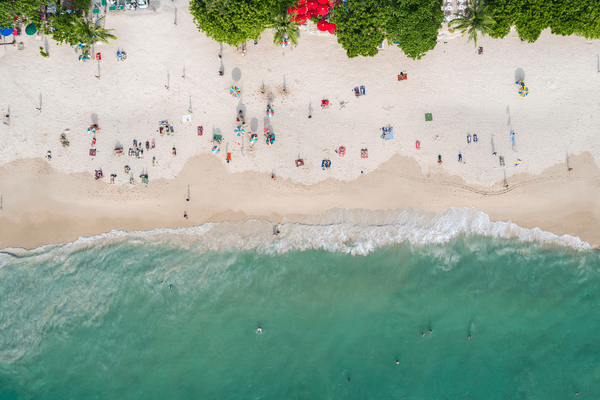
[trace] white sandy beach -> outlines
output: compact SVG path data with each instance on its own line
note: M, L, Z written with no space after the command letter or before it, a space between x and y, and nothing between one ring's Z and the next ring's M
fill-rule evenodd
M274 46L271 32L266 32L256 46L249 42L245 56L226 45L219 60L220 46L197 30L184 2L163 2L156 11L108 12L105 27L114 29L118 40L95 47L103 60L80 63L70 47L49 41L50 58L43 58L36 49L45 42L26 36L17 38L25 44L24 51L12 46L0 46L0 87L2 116L10 109L10 125L0 125L0 193L3 197L0 232L0 246L32 246L110 230L190 225L227 218L318 213L332 207L393 208L410 206L440 212L451 206L475 207L495 219L519 221L525 227L543 226L559 234L569 233L600 244L600 232L584 223L597 221L600 148L598 105L600 101L599 42L575 37L557 37L545 31L535 44L521 44L515 33L502 40L480 38L485 53L478 56L472 43L457 35L441 36L439 45L417 62L406 58L398 48L386 46L375 58L348 59L333 35L314 35L303 29L297 48ZM79 211L87 218L53 237L49 223L60 212L76 219ZM203 204L179 203L190 181L194 191L215 191L223 196L207 195ZM139 159L126 155L134 139L143 142L155 140L156 146ZM237 108L245 109L246 135L236 144ZM522 99L514 80L518 69L523 70L530 94ZM174 135L158 135L159 120L174 122ZM211 150L212 133L221 133L225 139L217 156ZM263 127L270 126L277 138L273 146L265 145ZM537 182L515 199L512 185ZM394 139L382 141L380 127L394 126ZM95 147L87 128L96 120L100 127ZM266 118L267 95L273 95L274 117ZM181 209L198 207L189 220L180 220ZM69 147L63 149L58 137L68 128ZM137 184L129 185L123 166L128 164ZM365 85L367 95L355 98L352 88ZM147 190L140 183L139 175L145 171L150 176ZM124 156L112 155L116 142L124 145ZM116 61L117 48L127 51L127 61ZM502 193L505 177L511 190L488 199L486 193ZM258 142L251 146L248 141L251 129L258 133ZM321 159L332 159L331 170L321 170ZM229 87L241 87L241 97L231 97ZM94 181L93 172L101 167L105 179ZM334 153L338 145L347 147L344 158ZM43 225L48 232L39 237L31 232ZM408 81L397 81L399 71L407 71ZM322 98L331 101L330 109L320 109ZM294 159L304 158L305 166L296 169ZM360 159L361 148L368 148L369 159ZM478 142L467 144L468 135L478 135ZM109 174L117 174L116 185L109 185ZM181 122L191 109L192 123ZM454 189L442 188L447 182L456 182ZM95 157L88 156L90 147L98 150ZM433 121L425 122L425 113L432 113ZM204 136L196 135L199 126L204 126ZM227 151L232 152L232 162L225 161ZM514 148L510 138L511 128L515 133ZM226 73L217 75L222 62ZM49 149L53 160L44 159ZM464 163L456 161L460 151ZM506 158L502 168L498 156ZM440 153L444 164L436 163ZM274 171L278 181L269 178Z

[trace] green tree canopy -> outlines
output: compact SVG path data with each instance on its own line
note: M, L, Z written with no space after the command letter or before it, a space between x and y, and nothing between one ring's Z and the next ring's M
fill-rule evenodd
M191 0L190 5L190 11L198 28L208 36L220 43L236 46L248 40L258 40L264 30L270 27L281 12L294 5L298 1L290 0Z
M389 7L388 19L385 23L385 28L388 42L397 44L408 57L414 59L419 59L428 51L433 49L437 43L437 37L442 25L444 15L441 6L441 0L392 0Z
M23 20L40 24L41 22L41 7L47 4L47 1L39 0L0 0L0 25L7 27L12 26L14 17L17 17Z
M330 20L337 25L336 32L338 42L346 51L349 58L360 56L375 56L378 52L377 46L384 42L385 34L381 28L389 11L388 3L382 2L378 3L371 0L347 0L338 4L332 11L332 16Z

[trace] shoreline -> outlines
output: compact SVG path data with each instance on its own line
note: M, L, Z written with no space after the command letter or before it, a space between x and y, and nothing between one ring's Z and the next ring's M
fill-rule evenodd
M385 211L409 207L413 209L440 213L452 207L474 209L488 215L491 221L510 221L522 228L531 229L537 228L561 236L566 234L577 237L593 246L600 245L600 210L595 200L600 193L600 171L589 153L571 157L570 164L574 169L569 172L564 164L553 166L540 175L519 174L509 179L508 189L500 182L490 188L465 184L460 177L448 175L441 170L424 175L415 159L396 155L377 169L353 181L339 181L332 179L310 186L300 185L288 179L271 180L269 174L248 172L232 173L215 157L204 155L190 159L175 179L157 179L147 185L120 186L94 180L90 173L65 174L54 171L45 160L19 160L0 167L0 192L3 196L3 209L0 213L0 248L16 248L33 249L43 245L71 243L81 237L88 237L112 231L148 231L154 229L199 226L208 222L259 220L299 222L333 208ZM190 187L190 202L186 201L188 183ZM183 218L184 210L189 218Z

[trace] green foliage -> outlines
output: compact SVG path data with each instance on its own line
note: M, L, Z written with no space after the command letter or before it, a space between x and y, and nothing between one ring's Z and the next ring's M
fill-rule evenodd
M442 0L393 0L390 6L387 20L385 24L385 30L387 34L387 39L389 43L397 43L407 57L414 59L419 59L428 51L433 49L437 43L437 37L442 25L444 14L442 10Z
M600 38L600 2L596 0L555 0L551 1L535 0L512 0L508 2L504 0L487 0L486 4L496 22L489 36L496 38L505 37L509 32L511 27L515 26L519 37L529 42L533 42L537 40L544 29L551 28L552 34L565 35L577 35L592 39Z
M40 53L43 57L49 57L49 54L45 52L43 47L41 46L39 47Z
M390 8L383 2L377 3L371 0L349 0L340 3L332 11L331 21L337 25L336 32L338 42L346 51L349 58L360 56L375 56L378 52L377 46L384 42L385 36L384 30L380 29L383 25Z
M53 39L59 43L65 43L70 45L85 44L89 45L98 41L109 43L109 39L115 40L117 37L111 34L112 29L105 29L100 24L102 18L96 23L92 22L84 16L78 15L78 13L69 14L62 12L56 15L52 21L53 32L52 30Z
M275 21L271 27L275 29L274 38L274 43L277 45L285 40L286 35L294 46L298 43L298 39L300 34L299 28L299 24L297 22L291 21L292 15L286 14L288 13L284 11L275 17Z
M237 46L249 40L258 40L263 31L272 26L277 16L283 11L297 3L297 1L290 0L191 0L189 9L198 28L208 36L220 43L224 43L233 46Z
M41 22L41 6L47 4L47 2L42 0L0 0L0 25L8 27L13 25L13 19L15 16L25 21L34 22L40 24Z
M481 0L472 0L473 4L464 10L464 16L460 14L455 14L456 18L450 22L449 26L457 25L452 28L452 32L457 30L461 31L462 35L468 34L468 41L474 40L475 47L477 44L477 35L479 31L483 35L488 34L492 32L492 27L495 23L486 3Z

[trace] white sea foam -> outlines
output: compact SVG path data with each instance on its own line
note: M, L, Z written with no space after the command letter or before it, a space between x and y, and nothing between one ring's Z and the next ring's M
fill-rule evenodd
M386 211L334 208L321 215L310 215L301 221L291 222L284 220L278 227L280 232L277 236L273 236L273 221L251 220L235 222L208 223L196 227L142 231L113 231L99 235L81 238L64 246L48 245L27 253L21 249L5 249L5 251L20 255L37 256L67 257L72 251L90 246L100 246L124 241L148 244L167 244L179 247L223 251L256 250L275 254L293 250L322 249L330 251L339 251L356 255L365 255L380 247L408 241L412 244L445 243L460 235L480 235L495 238L502 238L570 247L580 250L591 250L592 246L576 237L568 235L559 236L538 228L530 229L523 228L511 222L491 222L488 215L470 208L451 208L440 214L407 208Z

